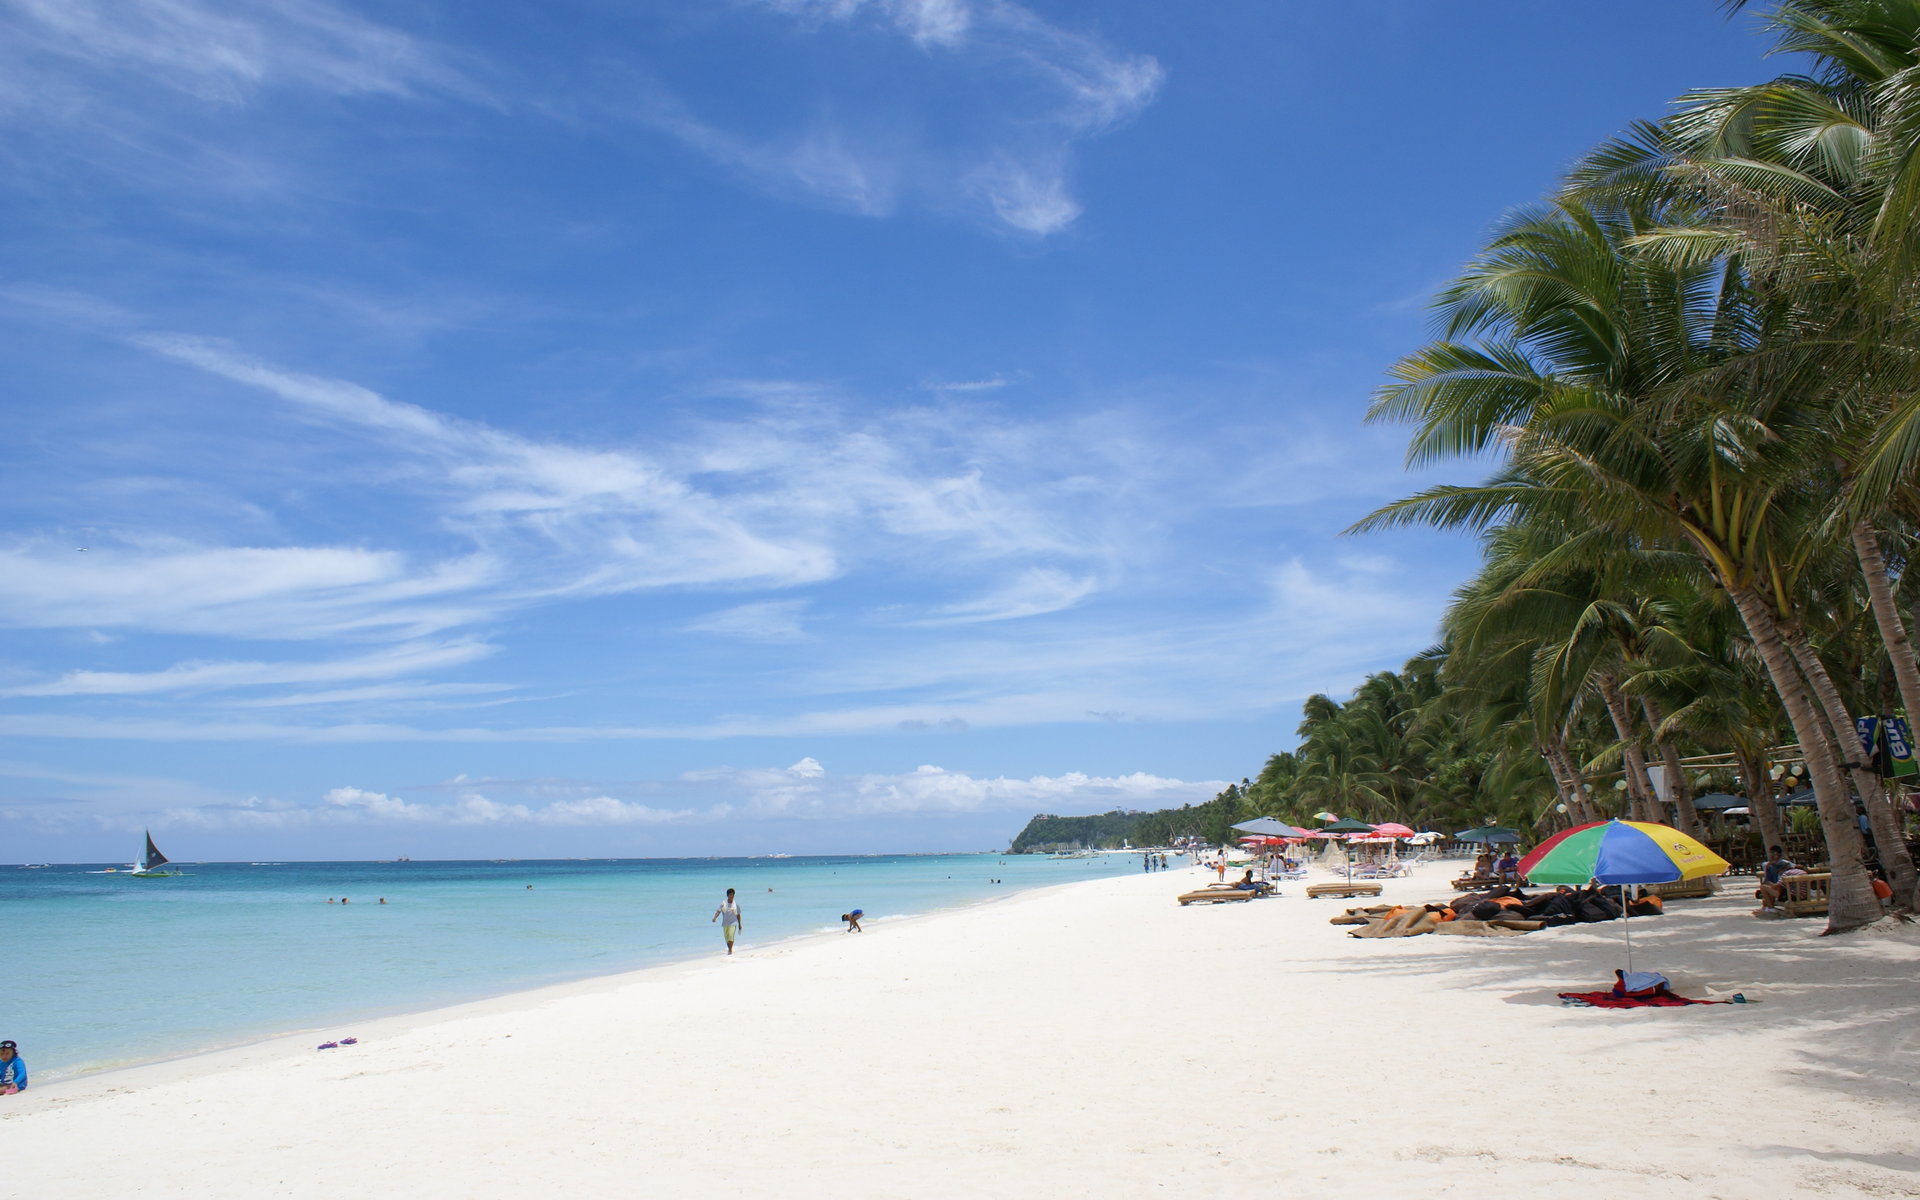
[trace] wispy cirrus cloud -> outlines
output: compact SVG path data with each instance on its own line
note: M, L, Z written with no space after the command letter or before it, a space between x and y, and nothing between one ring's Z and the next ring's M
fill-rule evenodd
M33 628L129 629L242 637L307 639L352 634L417 636L477 621L487 609L470 598L498 578L498 563L479 553L422 565L403 552L355 547L265 547L184 545L166 535L129 533L83 550L45 538L0 546L0 625Z
M736 606L705 615L682 626L685 631L756 641L778 642L799 640L807 636L801 621L806 602L790 600L762 602Z
M1090 34L1068 29L1006 0L761 0L762 7L811 31L818 38L839 35L832 52L842 55L916 56L910 79L930 73L956 86L943 102L930 87L924 94L896 93L882 109L829 93L789 104L814 113L801 127L774 132L742 132L697 115L694 103L656 81L632 81L627 114L772 191L802 195L864 216L889 216L908 198L937 209L959 200L1005 229L1042 237L1067 229L1083 211L1071 185L1074 146L1128 121L1151 103L1165 72L1152 56L1121 51ZM895 113L929 108L927 120L901 121ZM944 139L926 134L930 125L950 131Z
M391 677L444 669L476 661L492 653L492 647L473 641L404 644L349 658L308 662L221 661L180 663L162 670L145 672L70 671L53 680L0 688L0 697L147 695L169 693L194 693L285 684L308 684Z
M1004 376L996 375L978 379L928 382L924 386L928 391L951 393L963 393L992 391L1008 386L1011 381Z
M294 87L345 96L368 94L407 95L424 88L469 90L473 88L438 50L397 29L377 23L324 0L262 0L241 6L204 0L7 0L0 4L0 26L18 59L54 59L100 71L132 75L205 101L232 104L261 88Z
M918 622L924 625L960 624L1011 620L1057 612L1073 607L1098 590L1099 581L1091 576L1079 575L1053 568L1037 567L1028 569L1004 586L977 598L946 605Z

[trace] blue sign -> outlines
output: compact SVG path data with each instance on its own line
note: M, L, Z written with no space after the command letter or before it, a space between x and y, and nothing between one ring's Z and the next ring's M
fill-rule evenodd
M1883 722L1888 758L1888 775L1895 777L1909 776L1920 773L1920 763L1916 762L1911 731L1905 719L1896 715L1884 718Z
M1870 757L1877 750L1877 733L1880 722L1880 717L1869 716L1856 718L1856 726L1862 745L1862 752Z

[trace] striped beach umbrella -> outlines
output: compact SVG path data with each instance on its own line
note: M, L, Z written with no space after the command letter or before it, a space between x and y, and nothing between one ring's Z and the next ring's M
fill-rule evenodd
M1665 824L1615 819L1578 826L1549 837L1520 861L1518 874L1536 884L1640 884L1670 882L1723 874L1731 864L1688 835Z
M1722 874L1729 868L1728 862L1685 833L1664 824L1616 819L1579 826L1554 835L1520 860L1519 877L1533 883L1583 885L1591 882L1621 886L1622 930L1626 943L1627 970L1632 971L1630 927L1625 886L1676 881Z

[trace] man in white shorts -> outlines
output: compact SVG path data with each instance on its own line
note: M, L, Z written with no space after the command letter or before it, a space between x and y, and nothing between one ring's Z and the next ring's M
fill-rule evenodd
M712 919L721 922L728 955L732 954L742 922L740 910L735 898L735 889L729 888L724 901L716 910Z

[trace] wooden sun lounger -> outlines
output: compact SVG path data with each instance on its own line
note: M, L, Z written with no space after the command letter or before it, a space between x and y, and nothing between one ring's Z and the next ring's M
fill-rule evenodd
M1780 881L1785 890L1778 907L1793 917L1828 915L1829 909L1831 877L1831 872L1782 877Z
M1479 891L1503 884L1511 886L1517 881L1510 879L1505 879L1495 876L1460 876L1451 881L1451 886L1458 892Z
M1695 879L1648 885L1644 890L1649 894L1658 896L1663 900L1686 898L1704 898L1714 895L1716 890L1715 877L1709 876Z
M1381 895L1382 887L1379 883L1356 880L1351 882L1345 881L1308 885L1307 892L1308 898L1333 897L1374 896Z
M1220 886L1212 886L1207 888L1180 894L1176 899L1182 907L1193 903L1211 903L1227 901L1242 901L1254 899L1258 893L1254 890Z

